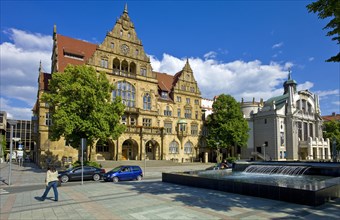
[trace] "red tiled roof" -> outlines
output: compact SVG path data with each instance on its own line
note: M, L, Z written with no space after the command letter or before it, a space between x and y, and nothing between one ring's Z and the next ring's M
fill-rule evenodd
M57 37L58 63L58 70L59 72L63 72L65 68L68 64L78 65L82 65L83 64L92 56L95 51L98 45L68 37L58 34L57 33L56 39ZM74 58L65 56L65 53L70 55L74 55L76 57Z
M322 116L321 116L324 121L332 121L330 120L340 121L340 114L337 114L333 113L332 115Z
M163 91L167 91L169 92L171 91L173 86L173 82L174 76L166 74L167 73L163 73L155 72L157 75L158 84L159 88Z

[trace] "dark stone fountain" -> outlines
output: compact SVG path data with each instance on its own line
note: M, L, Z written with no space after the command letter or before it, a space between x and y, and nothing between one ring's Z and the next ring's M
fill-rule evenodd
M244 162L242 163L236 163L232 169L222 170L210 170L194 171L179 173L162 173L162 181L172 183L216 190L271 199L312 206L317 206L336 198L340 198L340 163L322 163L282 162Z

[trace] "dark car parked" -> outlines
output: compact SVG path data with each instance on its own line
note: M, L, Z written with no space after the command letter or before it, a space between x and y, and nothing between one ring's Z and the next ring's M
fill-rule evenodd
M70 168L64 171L59 171L59 175L58 176L59 180L63 183L65 183L69 181L77 180L81 180L82 174L82 167L80 166L76 167ZM91 166L83 166L83 178L85 180L91 180L98 181L102 178L105 173L105 169L95 167Z
M104 181L110 181L115 182L127 180L138 180L138 181L142 180L143 174L142 169L138 166L133 166L125 165L123 166L119 166L104 174L103 177Z

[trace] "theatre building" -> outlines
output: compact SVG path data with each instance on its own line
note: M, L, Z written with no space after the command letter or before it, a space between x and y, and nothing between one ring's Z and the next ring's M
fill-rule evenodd
M126 130L116 141L109 137L105 140L98 140L90 151L92 160L142 160L146 159L153 160L171 160L183 162L196 160L198 158L199 140L202 125L201 94L188 60L180 71L176 73L160 73L152 70L150 59L146 54L141 41L137 36L134 25L128 14L127 6L125 6L123 13L116 22L112 30L106 33L105 38L101 44L94 44L58 34L55 25L53 32L53 45L51 74L42 72L41 67L39 72L37 101L33 109L35 124L37 128L35 135L37 146L38 162L41 166L46 162L52 161L57 162L74 161L78 159L79 152L67 144L63 138L58 141L49 141L49 127L53 123L47 103L42 102L41 98L43 93L48 92L48 83L55 72L63 72L68 64L79 65L85 64L93 67L99 72L105 72L110 83L115 84L115 89L112 93L112 99L120 95L126 107L120 122L126 125Z

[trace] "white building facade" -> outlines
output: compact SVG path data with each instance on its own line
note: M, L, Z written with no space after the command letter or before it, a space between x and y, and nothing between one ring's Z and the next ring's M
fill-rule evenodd
M242 110L250 128L248 144L247 148L242 148L241 158L246 159L277 160L275 161L296 160L327 160L331 158L329 140L323 138L321 113L320 109L318 96L307 90L296 91L296 81L291 79L291 76L289 72L288 80L283 84L284 88L284 94L280 96L270 98L265 102L241 102Z

